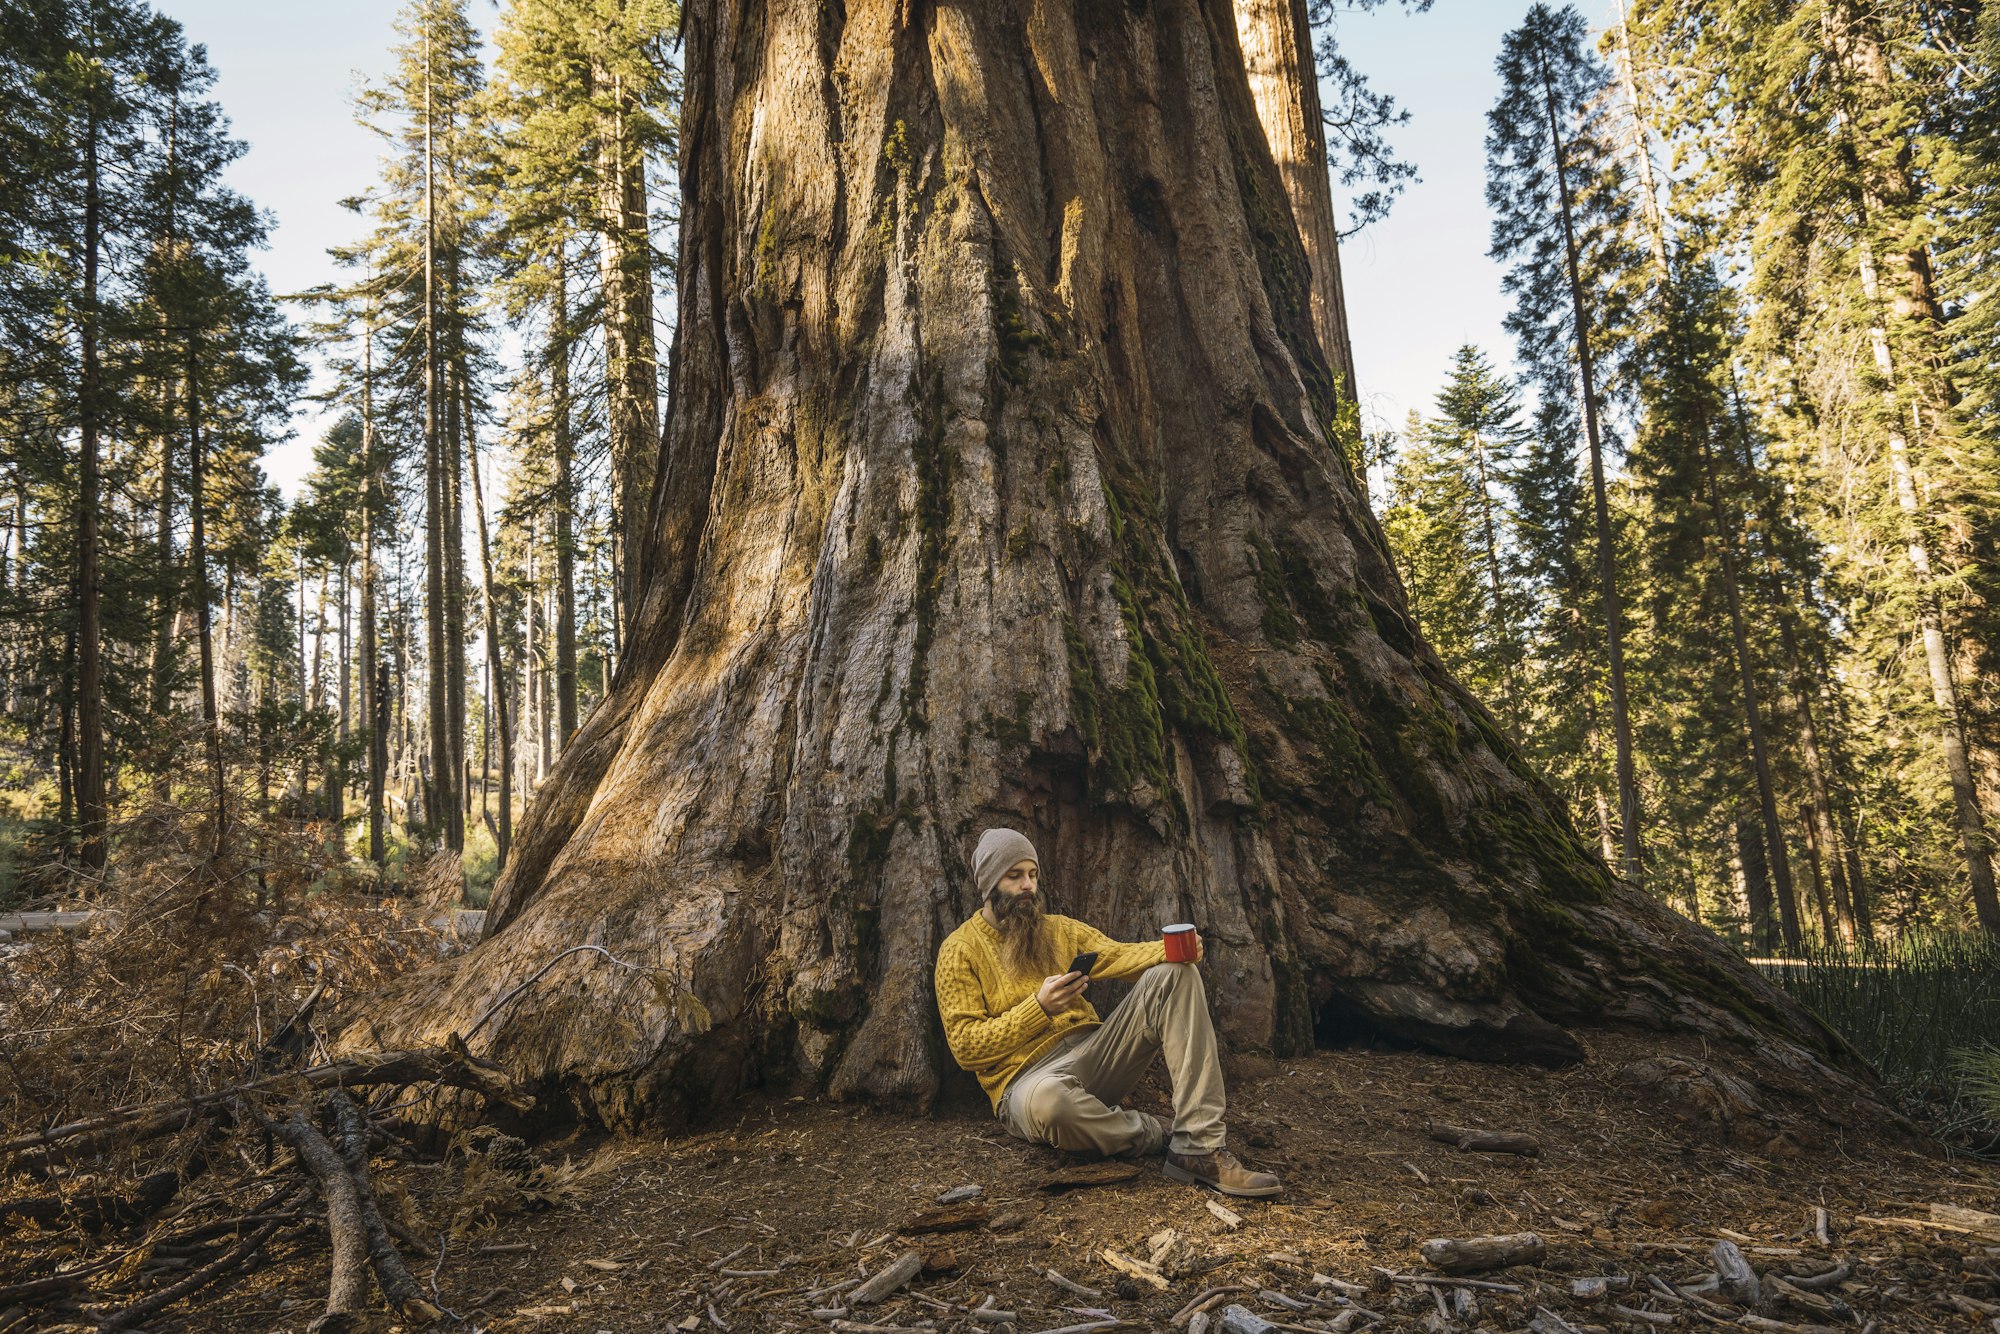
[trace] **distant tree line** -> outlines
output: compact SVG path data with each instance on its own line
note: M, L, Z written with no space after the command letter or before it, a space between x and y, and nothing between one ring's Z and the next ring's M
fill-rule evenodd
M468 826L483 821L503 858L518 797L532 790L617 668L621 620L637 582L660 433L656 306L669 287L674 5L648 0L513 0L499 18L492 71L461 0L413 0L402 13L389 76L361 93L356 111L385 145L381 178L350 200L361 234L336 254L350 278L310 294L311 325L292 325L251 265L270 223L221 179L245 146L230 136L203 48L138 0L0 0L0 678L0 763L41 819L25 860L101 878L120 823L145 810L189 813L218 852L254 817L392 869L410 852L466 848ZM314 346L325 355L333 415L300 496L287 504L262 471L265 451L286 438Z
M1427 636L1553 779L1623 873L1763 950L1887 934L1920 922L2000 932L1991 837L2000 820L2000 672L1994 555L2000 365L1991 277L2000 221L2000 15L1971 3L1737 0L1701 7L1640 0L1596 40L1575 9L1536 4L1505 42L1487 146L1493 254L1505 263L1520 380L1500 376L1479 348L1461 349L1432 414L1413 416L1393 456L1384 520Z
M508 0L484 43L464 0L409 0L400 14L387 75L358 94L356 111L384 148L379 178L354 184L355 240L335 251L343 279L304 297L305 321L290 324L251 266L270 224L220 179L245 146L231 137L202 47L139 0L0 0L0 433L1 767L37 821L24 863L100 878L119 827L154 809L188 815L217 854L268 832L394 878L409 855L448 849L493 868L506 856L515 814L611 682L643 574L667 382L661 322L674 288L679 10L671 0ZM1312 2L1292 16L1308 26L1327 95L1325 143L1341 180L1360 188L1348 226L1380 217L1412 169L1394 158L1383 132L1406 117L1340 54L1333 7ZM300 494L287 502L262 471L265 452L287 438L312 353L329 372L312 391L334 410Z

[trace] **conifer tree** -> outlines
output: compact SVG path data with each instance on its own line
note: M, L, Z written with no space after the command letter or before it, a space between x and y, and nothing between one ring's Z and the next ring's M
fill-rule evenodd
M1597 584L1605 642L1616 763L1622 872L1635 883L1641 878L1640 809L1625 678L1624 630L1604 463L1602 368L1620 325L1619 287L1634 268L1617 159L1596 136L1593 119L1609 81L1608 73L1586 48L1587 25L1575 10L1536 3L1520 27L1507 34L1498 63L1503 93L1487 118L1488 201L1493 214L1493 256L1511 264L1504 285L1517 302L1507 321L1543 402L1575 401L1587 444L1596 535Z
M1632 9L1633 39L1691 76L1677 81L1671 107L1690 155L1705 163L1705 206L1728 221L1751 255L1751 363L1775 372L1765 397L1786 404L1800 499L1809 523L1841 558L1836 582L1847 591L1848 680L1878 682L1890 695L1870 704L1933 738L1935 785L1909 763L1910 797L1935 807L1954 833L1975 916L1987 931L2000 931L1986 807L1974 760L1995 744L1983 697L1996 619L1980 556L1991 541L1994 433L1975 418L1958 380L1978 381L1977 356L1962 357L1952 276L1941 277L1937 254L1958 255L1978 190L1956 188L1968 163L1968 91L1981 83L1974 9L1817 0L1801 6L1734 0L1712 15L1646 0Z
M382 85L363 92L359 110L396 147L372 201L376 229L356 250L377 273L399 275L398 290L386 305L383 335L419 352L399 365L403 378L395 400L423 444L428 759L424 808L429 833L449 849L462 849L466 803L463 492L467 398L479 375L479 282L486 232L483 204L476 196L479 158L475 114L483 77L479 37L460 0L413 0L399 20L394 69Z
M645 534L658 450L659 420L654 295L668 268L653 238L656 210L649 191L675 146L677 78L665 48L680 13L673 0L512 0L496 32L497 78L490 104L501 203L521 261L515 296L517 312L536 311L546 331L542 354L552 376L567 384L570 353L585 329L595 328L600 378L597 391L612 481L622 605L626 608L646 550ZM557 554L569 567L567 600L574 605L574 510L568 537L559 537ZM568 431L585 405L564 396L554 407ZM574 638L574 612L565 618L559 633Z
M1506 567L1513 563L1510 474L1522 437L1515 392L1477 348L1467 345L1455 354L1451 378L1437 397L1437 417L1411 417L1391 478L1390 503L1383 516L1384 529L1410 588L1412 607L1427 638L1457 675L1518 735L1522 722L1522 600Z

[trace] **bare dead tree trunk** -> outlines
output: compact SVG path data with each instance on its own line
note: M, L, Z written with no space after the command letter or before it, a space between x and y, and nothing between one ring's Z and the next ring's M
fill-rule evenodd
M1204 925L1220 1029L1235 1046L1299 1052L1327 1006L1443 1052L1560 1064L1582 1055L1564 1023L1690 1027L1783 1046L1802 1068L1846 1062L1840 1043L1708 934L1607 872L1486 715L1415 635L1382 537L1307 388L1326 371L1304 294L1304 257L1250 97L1231 11L1218 0L1164 0L1142 13L1121 7L776 3L746 26L709 0L686 7L680 281L658 525L616 682L563 753L522 824L477 949L395 983L348 1041L431 1043L452 1033L618 1125L699 1115L758 1078L922 1105L943 1077L929 980L937 942L974 909L968 853L982 825L1012 823L1038 841L1053 902L1129 939L1180 919ZM1259 543L1309 572L1266 600L1252 558ZM1279 617L1299 626L1289 646L1265 637Z

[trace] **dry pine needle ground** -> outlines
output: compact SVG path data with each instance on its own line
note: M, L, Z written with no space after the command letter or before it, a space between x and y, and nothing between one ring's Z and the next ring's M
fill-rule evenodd
M1759 1147L1630 1083L1623 1072L1660 1052L1657 1041L1598 1035L1590 1063L1554 1074L1396 1052L1335 1051L1288 1063L1240 1062L1232 1086L1232 1139L1246 1156L1283 1172L1289 1189L1280 1202L1228 1201L1244 1222L1233 1230L1206 1207L1212 1196L1166 1181L1152 1164L1130 1181L1052 1194L1041 1188L1064 1160L1010 1140L976 1107L913 1118L802 1101L749 1099L734 1126L661 1142L560 1143L493 1154L473 1143L443 1163L376 1164L380 1193L394 1198L410 1233L434 1239L411 1267L435 1275L444 1305L485 1330L830 1329L840 1295L808 1294L878 1270L914 1247L934 1264L893 1299L846 1314L854 1323L994 1330L966 1313L990 1298L1027 1332L1089 1321L1079 1310L1103 1309L1137 1327L1162 1328L1196 1294L1241 1283L1231 1300L1294 1329L1330 1327L1337 1305L1292 1312L1258 1294L1314 1296L1313 1272L1364 1286L1385 1330L1525 1330L1543 1306L1576 1329L1650 1327L1569 1295L1578 1277L1655 1275L1682 1284L1709 1270L1709 1246L1728 1237L1766 1274L1816 1275L1846 1260L1853 1276L1823 1293L1853 1314L1831 1316L1779 1300L1760 1308L1773 1324L1896 1331L1992 1329L1983 1306L2000 1302L2000 1239L1869 1219L1926 1218L1933 1203L2000 1212L2000 1170L1928 1154L1916 1143L1802 1117ZM1427 1238L1533 1230L1548 1241L1543 1263L1480 1276L1522 1286L1521 1295L1478 1291L1478 1311L1446 1326L1426 1287L1385 1283L1375 1269L1425 1273L1416 1248ZM310 1230L283 1244L271 1265L170 1327L194 1330L305 1329L325 1299L325 1248ZM1159 1290L1121 1278L1103 1252L1145 1258L1150 1236L1178 1228L1205 1269ZM1019 1215L1019 1225L907 1237L897 1231L947 1190L976 1183L989 1216ZM1532 1131L1543 1145L1539 1158L1464 1153L1425 1134L1432 1122ZM1811 1236L1815 1207L1828 1210L1832 1246ZM1086 1299L1046 1278L1048 1269L1103 1296ZM1675 1328L1722 1323L1682 1306Z

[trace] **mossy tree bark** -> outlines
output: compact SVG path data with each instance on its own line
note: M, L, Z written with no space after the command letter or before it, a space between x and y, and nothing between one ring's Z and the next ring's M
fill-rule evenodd
M478 949L399 984L360 1028L372 1041L422 1043L457 1032L526 1075L570 1086L612 1124L693 1114L757 1078L922 1105L947 1071L929 984L937 943L975 908L967 859L981 827L1008 822L1038 841L1052 905L1133 939L1177 919L1203 925L1219 1022L1229 1043L1293 1054L1313 1044L1316 1023L1359 1023L1467 1057L1562 1062L1582 1054L1565 1025L1592 1019L1731 1034L1826 1064L1837 1044L1710 937L1608 875L1537 780L1413 631L1397 577L1336 439L1334 381L1314 335L1305 258L1254 110L1227 0L1117 4L687 4L680 319L649 572L614 689L578 732L526 817Z

